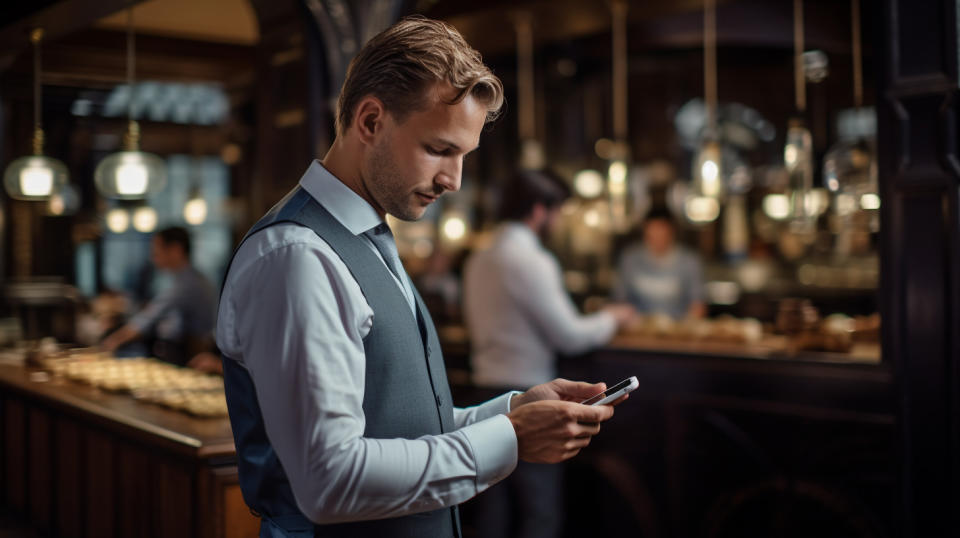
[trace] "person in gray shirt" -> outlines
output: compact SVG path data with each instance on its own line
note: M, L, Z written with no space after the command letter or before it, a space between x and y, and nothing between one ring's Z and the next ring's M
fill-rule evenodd
M655 314L665 314L675 319L704 317L706 311L703 296L702 270L700 260L696 254L677 244L675 224L667 210L655 208L647 216L643 225L643 243L627 248L620 257L618 265L618 276L613 295L615 300L630 302L640 313Z
M134 340L150 335L156 339L151 352L159 358L177 364L185 364L190 357L199 352L208 350L212 343L216 301L212 285L190 262L191 247L189 234L183 227L172 227L157 232L152 239L151 252L152 262L157 269L170 272L174 278L172 284L157 295L122 327L109 335L101 342L101 347L110 352Z

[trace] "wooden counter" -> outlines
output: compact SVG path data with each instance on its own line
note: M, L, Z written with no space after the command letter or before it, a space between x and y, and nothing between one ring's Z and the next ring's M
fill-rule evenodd
M702 341L665 338L620 333L605 348L610 350L635 351L651 354L685 355L707 357L727 357L734 358L790 360L807 362L879 364L881 356L879 343L855 343L849 352L797 351L791 349L788 338L784 336L765 334L758 342L746 343L700 340Z
M897 486L895 386L889 365L879 362L879 348L868 346L853 349L853 353L786 353L778 341L749 346L619 337L607 346L587 355L560 360L560 375L569 378L612 383L634 374L641 383L587 448L568 467L568 488L589 493L577 502L584 509L568 514L567 531L599 535L613 533L647 536L778 536L788 527L806 536L882 538L894 535Z
M256 537L260 523L245 506L239 489L232 435L228 418L199 418L138 401L128 395L111 393L48 375L48 381L37 382L45 376L19 366L0 365L0 431L2 435L0 479L4 506L19 515L40 532L69 537L149 536Z

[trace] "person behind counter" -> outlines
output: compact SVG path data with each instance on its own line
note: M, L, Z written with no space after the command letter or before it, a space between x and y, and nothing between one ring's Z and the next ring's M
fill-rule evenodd
M665 314L677 319L704 317L706 310L703 298L702 267L697 255L676 243L676 226L670 213L666 209L653 208L644 220L642 244L630 246L621 255L618 265L618 276L613 295L614 300L631 302L640 313Z
M213 287L207 280L190 262L191 243L189 233L183 227L169 227L158 232L152 237L151 250L151 261L157 269L171 273L173 278L171 285L156 296L124 325L103 339L100 346L107 351L114 351L128 343L151 336L155 338L152 354L171 363L182 365L194 354L208 350L212 342L216 301Z
M608 342L618 327L633 318L634 310L629 305L612 304L591 315L580 315L564 288L561 269L556 259L542 244L560 217L560 206L571 194L563 180L550 171L518 171L505 185L499 213L501 224L489 248L475 253L467 261L464 273L464 313L472 348L471 358L474 384L491 394L517 387L543 383L555 377L557 355L581 353ZM475 501L479 537L496 538L511 536L512 520L517 520L520 538L555 538L560 536L562 507L562 475L560 466L520 462L514 474Z
M445 192L459 189L464 156L477 147L483 127L502 108L503 86L452 25L410 16L370 39L349 65L337 105L336 138L322 161L313 161L296 187L253 227L234 253L221 296L216 339L223 353L224 384L237 452L240 486L247 505L261 517L261 536L388 537L460 538L458 505L511 474L517 459L556 463L574 456L613 414L612 406L586 406L575 402L601 391L604 385L555 380L520 393L507 393L478 406L461 410L453 406L438 338L428 311L400 262L386 214L408 221L420 219L429 205Z

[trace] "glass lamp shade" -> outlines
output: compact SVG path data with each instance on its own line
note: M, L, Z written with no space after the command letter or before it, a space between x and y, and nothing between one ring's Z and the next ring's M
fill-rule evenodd
M788 196L790 201L789 218L796 220L804 220L814 216L808 209L807 197L813 186L813 154L812 137L809 131L801 122L795 120L790 122L786 135L786 142L784 150L784 162L788 177Z
M867 210L880 208L877 183L877 170L874 145L871 139L860 138L852 140L841 140L829 149L824 158L823 172L825 187L840 199L850 198L856 203L851 206L858 205ZM837 204L837 209L842 212L843 204Z
M32 155L18 158L8 166L4 174L4 184L7 192L12 198L21 200L36 201L48 200L52 194L68 182L68 172L66 167L61 161L42 155Z
M720 145L715 141L705 141L701 146L694 161L692 193L693 197L706 197L720 199L724 194L724 182L722 172L722 155Z
M108 156L100 162L95 171L95 183L100 193L105 197L119 199L141 199L161 191L164 187L166 182L166 173L164 160L155 155L139 151L121 151Z

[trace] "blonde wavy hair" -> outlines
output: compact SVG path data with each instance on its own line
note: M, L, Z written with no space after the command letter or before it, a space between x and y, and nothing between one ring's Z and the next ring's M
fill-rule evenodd
M378 98L397 121L401 121L411 112L425 108L429 103L426 89L439 82L448 82L457 92L447 104L456 104L469 95L486 105L488 111L486 121L493 121L499 115L504 99L502 83L483 62L480 54L468 44L461 34L449 24L421 16L411 16L401 20L371 39L350 63L339 97L336 124L337 133L342 134L349 128L358 102L369 94Z

